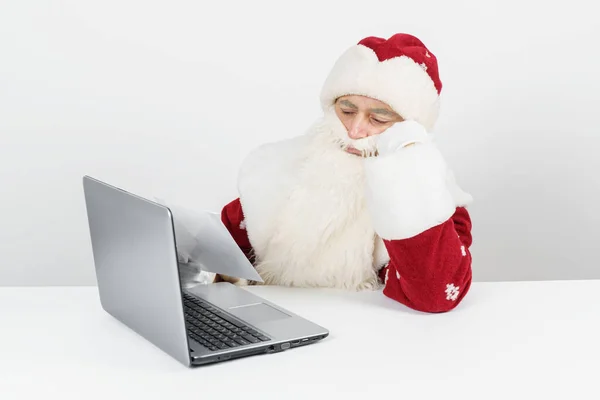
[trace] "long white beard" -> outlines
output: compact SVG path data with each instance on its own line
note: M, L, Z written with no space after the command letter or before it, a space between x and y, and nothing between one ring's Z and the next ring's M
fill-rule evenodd
M310 133L312 139L299 163L294 169L296 183L290 191L282 208L273 212L277 213L274 226L267 243L258 253L257 270L266 283L290 286L315 286L354 289L373 288L378 286L377 268L382 247L373 229L366 207L364 195L365 178L362 158L342 151L342 147L349 145L368 153L374 144L372 139L350 140L344 127L333 111L326 114Z

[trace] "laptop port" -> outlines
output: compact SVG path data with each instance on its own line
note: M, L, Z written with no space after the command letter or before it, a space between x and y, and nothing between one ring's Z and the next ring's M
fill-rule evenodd
M295 346L296 345L300 344L300 340L295 340L297 341L292 341L291 344Z

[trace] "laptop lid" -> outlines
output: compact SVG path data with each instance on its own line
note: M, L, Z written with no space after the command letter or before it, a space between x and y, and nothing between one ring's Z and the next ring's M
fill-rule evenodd
M119 189L89 176L84 176L83 183L90 235L100 300L104 310L155 345L185 365L190 365L190 355L184 315L172 214L168 208Z

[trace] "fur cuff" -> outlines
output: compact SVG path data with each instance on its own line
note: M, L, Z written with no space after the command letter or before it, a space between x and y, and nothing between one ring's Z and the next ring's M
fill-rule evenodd
M455 213L456 205L453 194L448 186L448 169L440 151L428 140L423 140L412 146L382 153L379 157L373 157L365 160L366 180L366 198L376 232L382 239L393 240L405 239L415 236L424 231L447 221Z

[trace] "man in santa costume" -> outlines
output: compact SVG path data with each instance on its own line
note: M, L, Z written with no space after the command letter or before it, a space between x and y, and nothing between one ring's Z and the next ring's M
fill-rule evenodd
M222 208L222 220L237 243L253 263L266 284L302 287L324 287L354 290L382 288L385 295L413 309L425 312L446 312L456 307L468 292L472 277L470 247L472 242L470 217L465 207L471 198L458 187L442 156L429 137L438 115L441 85L436 57L418 38L405 34L397 34L388 39L370 37L349 48L338 60L324 83L320 97L323 115L306 133L298 137L264 145L253 151L241 165L238 184L239 198Z

